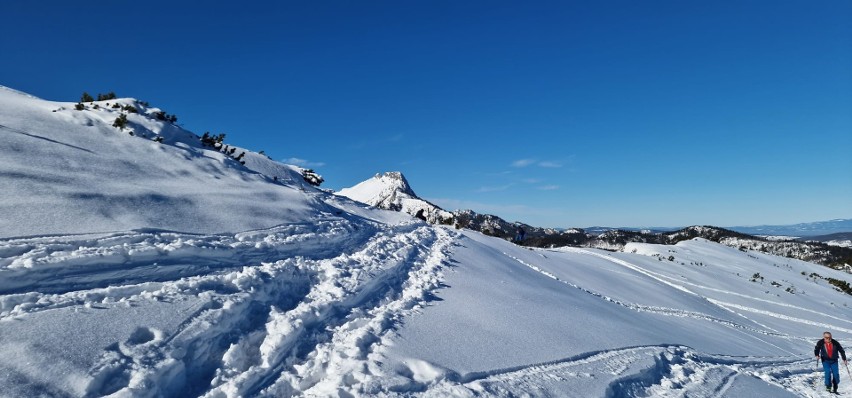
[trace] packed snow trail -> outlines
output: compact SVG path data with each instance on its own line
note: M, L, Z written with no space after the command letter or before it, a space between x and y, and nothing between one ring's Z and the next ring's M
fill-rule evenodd
M33 329L54 310L82 306L110 311L148 305L151 301L170 303L191 302L188 315L169 333L148 326L137 326L126 340L104 345L105 352L90 364L86 380L72 380L57 386L22 385L13 395L62 391L73 396L127 395L132 396L241 396L293 392L311 388L321 390L353 375L350 369L363 366L374 345L381 344L385 333L407 314L424 304L440 281L439 273L453 236L449 231L417 223L387 226L368 221L338 218L235 234L206 236L165 232L134 232L92 236L63 236L0 241L4 273L12 276L4 279L0 322L30 322ZM16 377L26 377L28 370L7 359L2 365L15 370ZM337 358L332 362L320 358Z
M689 284L641 264L641 255L630 262L594 252L529 250L485 237L473 240L454 231L415 222L387 224L360 217L327 214L310 221L232 234L204 235L151 230L117 233L0 239L0 272L15 276L0 279L0 350L32 359L28 363L16 361L12 355L0 360L0 380L10 396L136 396L270 397L293 396L543 396L659 397L816 396L820 377L809 357L789 347L810 348L810 339L758 324L725 308L761 309L695 294L704 284ZM483 300L499 299L505 289L520 298L533 291L560 292L542 298L559 302L570 296L575 309L559 312L567 317L607 310L613 320L625 316L649 330L654 322L702 329L750 344L759 342L775 355L713 355L713 338L687 334L657 335L669 344L633 344L618 331L597 328L624 345L592 350L576 345L577 353L560 359L529 352L523 361L509 357L506 366L481 370L447 367L424 357L400 357L398 346L420 336L408 334L423 315L431 313L452 292L471 288L443 274L462 275L478 268L485 273L470 280L485 286ZM651 306L628 294L571 274L586 271L561 268L562 260L583 261L588 258L625 269L588 268L667 288L672 295L696 299ZM93 338L94 344L67 343L68 353L58 356L39 349L40 343L59 348L47 335L35 345L31 339L56 329L57 322L72 325L79 335ZM458 327L441 320L444 345L456 345ZM800 317L819 313L803 304L764 303L799 311ZM762 300L747 293L726 296L758 304ZM534 334L531 347L547 350ZM700 343L701 349L682 344L691 340ZM788 314L788 322L806 321ZM44 373L67 375L53 380ZM525 304L524 311L535 310L535 304ZM589 331L566 329L568 335ZM653 340L653 332L638 340ZM486 310L479 316L497 317Z
M752 383L760 385L760 391L771 391L772 397L821 396L813 390L813 381L816 376L808 359L783 359L759 357L733 357L701 355L689 347L677 346L641 346L586 353L559 361L467 376L462 382L444 381L427 392L424 396L456 396L463 397L486 396L500 397L527 396L558 396L579 397L583 396L622 397L740 397L754 387Z

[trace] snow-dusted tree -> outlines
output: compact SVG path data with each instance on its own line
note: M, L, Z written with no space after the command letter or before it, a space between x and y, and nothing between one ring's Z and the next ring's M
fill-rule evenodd
M324 182L324 178L311 169L303 169L302 172L303 179L310 184L314 186L320 186Z
M121 129L125 128L127 123L127 118L126 114L122 114L117 118L116 118L113 124L113 126L118 128Z
M97 98L98 102L99 101L109 100L117 98L115 93L111 91L109 93L105 94L98 93Z

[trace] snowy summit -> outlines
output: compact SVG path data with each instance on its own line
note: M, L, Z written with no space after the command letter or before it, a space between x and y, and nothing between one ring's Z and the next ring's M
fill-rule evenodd
M362 182L350 188L341 189L337 194L382 209L400 211L434 224L451 223L453 218L453 214L417 196L401 172L387 172L383 174L377 174L372 178Z

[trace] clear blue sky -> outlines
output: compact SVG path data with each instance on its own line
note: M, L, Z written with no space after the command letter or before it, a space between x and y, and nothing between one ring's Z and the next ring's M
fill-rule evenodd
M81 92L114 92L142 99L178 115L180 124L196 132L226 132L230 143L265 152L277 159L299 158L325 176L329 188L348 187L381 171L402 170L419 194L449 208L464 207L542 226L645 226L777 224L852 217L852 1L681 1L615 2L391 1L211 2L186 5L169 2L12 1L3 4L0 28L0 83L51 100L77 100Z

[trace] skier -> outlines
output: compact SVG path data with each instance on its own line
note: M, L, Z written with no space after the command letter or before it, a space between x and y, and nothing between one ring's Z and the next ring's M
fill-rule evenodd
M525 236L525 231L519 224L517 231L516 238L515 236L515 241L519 243L522 242Z
M824 379L826 390L836 394L839 382L839 368L838 359L842 358L844 365L848 366L844 349L839 342L833 339L831 333L827 331L823 333L823 338L817 342L814 350L814 354L817 359L822 361L824 373Z

